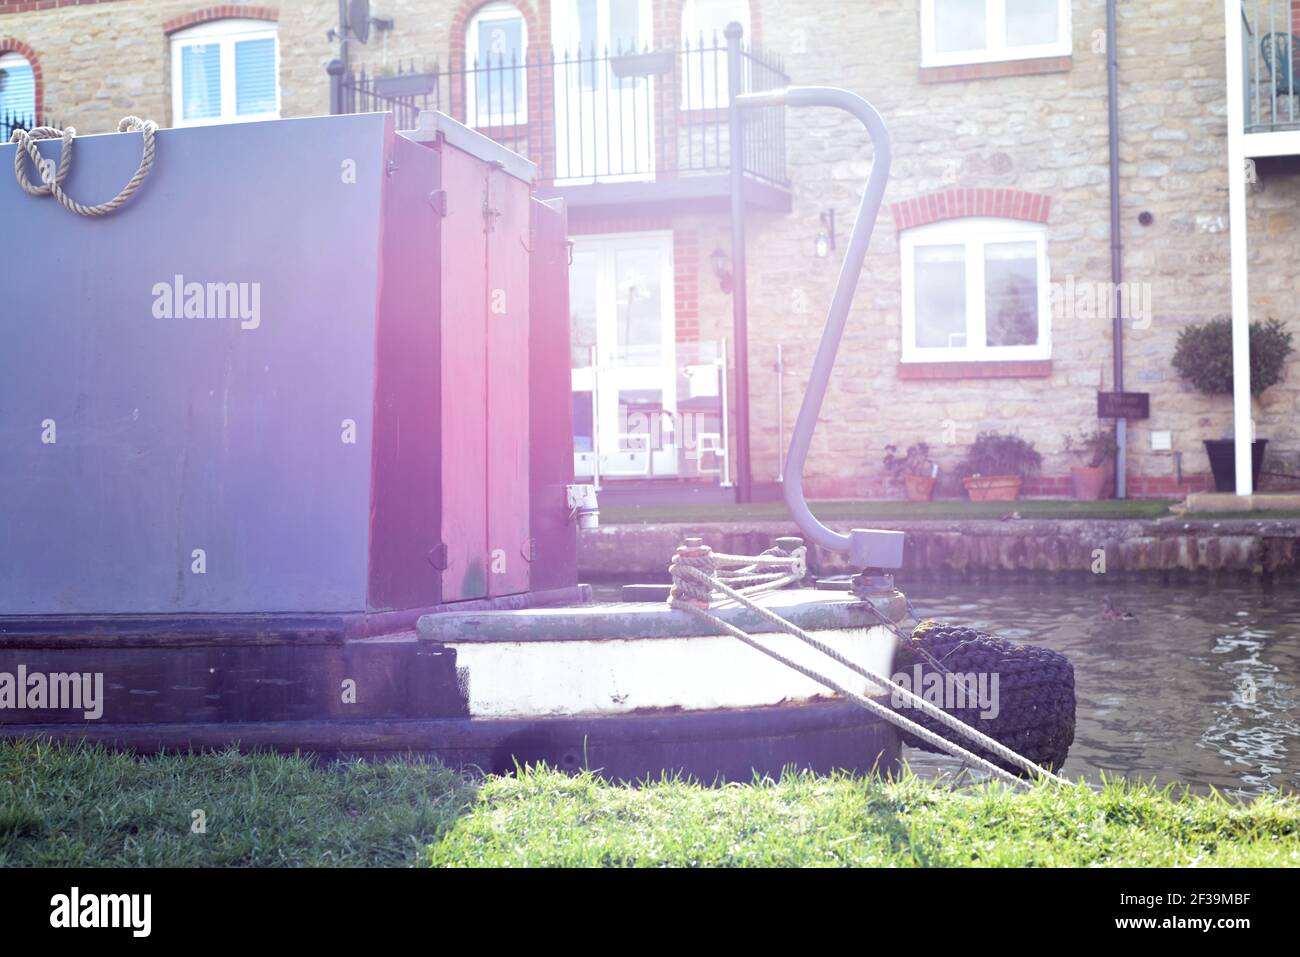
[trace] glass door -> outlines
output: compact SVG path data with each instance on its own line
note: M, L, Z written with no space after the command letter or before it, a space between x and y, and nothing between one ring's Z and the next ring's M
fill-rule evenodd
M620 54L645 51L651 36L650 3L646 0L557 0L553 6L553 40L555 55L556 182L571 184L584 181L649 179L654 177L654 99L653 78L642 75L619 75Z
M671 233L576 238L570 284L576 474L589 477L652 477L678 474L677 387Z

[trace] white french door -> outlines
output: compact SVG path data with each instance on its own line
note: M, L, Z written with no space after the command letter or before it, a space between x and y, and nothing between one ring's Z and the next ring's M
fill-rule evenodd
M555 137L556 181L563 183L649 179L654 177L654 82L652 76L617 76L611 61L623 53L644 52L652 35L650 0L555 0L552 6L552 33L555 56Z
M671 232L576 237L570 276L572 371L575 417L575 472L583 477L642 477L674 475L678 472L677 390L672 249Z

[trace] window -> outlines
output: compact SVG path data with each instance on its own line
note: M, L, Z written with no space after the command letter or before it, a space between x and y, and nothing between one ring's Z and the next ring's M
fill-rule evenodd
M0 53L0 132L7 134L11 124L32 125L36 123L35 79L32 67L22 55L14 52ZM5 134L4 141L9 139Z
M466 54L471 77L468 87L467 119L470 126L481 127L522 124L527 121L526 51L528 42L526 24L520 12L511 4L494 2L482 7L471 20L466 34Z
M275 23L259 20L224 19L195 26L172 35L172 75L173 123L176 127L279 118L278 43Z
M928 67L1070 55L1071 50L1070 11L1069 0L922 0L922 66Z
M725 29L730 22L738 22L743 29L742 42L750 44L750 12L747 0L685 0L682 16L682 46L686 60L682 83L682 107L688 109L708 109L726 106L729 100Z
M965 219L946 221L905 231L901 236L902 282L902 362L1050 359L1050 298L1045 228L1037 224L1013 220Z

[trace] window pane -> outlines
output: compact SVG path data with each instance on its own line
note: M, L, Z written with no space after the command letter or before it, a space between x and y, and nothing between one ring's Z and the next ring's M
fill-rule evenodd
M605 54L599 39L599 30L597 0L577 0L576 9L577 35L577 49L574 54L575 62L570 65L567 71L567 77L571 85L584 90L596 89L599 85L601 73L599 72L597 59Z
M478 30L477 97L473 121L512 118L525 109L525 93L522 82L522 66L524 57L523 18L481 20L477 25Z
M277 110L276 99L277 80L276 71L275 40L269 37L252 40L240 41L235 43L236 87L236 113L241 116L273 113Z
M218 43L187 45L181 51L182 81L182 106L183 120L218 118L221 114L220 48Z
M34 75L31 67L22 57L15 55L0 56L0 125L7 120L20 121L30 125L35 119L35 94Z
M1035 345L1038 341L1038 267L1037 244L1033 242L988 244L985 248L985 292L987 345L991 347Z
M742 25L742 43L749 43L748 0L696 0L692 7L687 8L691 15L683 20L683 48L690 50L685 59L685 76L683 82L683 105L688 108L713 108L729 102L728 71L725 49L727 42L724 33L728 23L736 22Z
M599 55L605 51L599 50L598 33L598 15L597 0L577 0L578 48L580 54Z
M1008 46L1022 46L1054 43L1058 40L1060 28L1058 0L1006 0L1006 25Z
M574 254L570 274L569 291L571 318L571 363L573 369L584 369L592 366L592 349L596 344L597 261L595 255L589 252L578 252Z
M976 50L987 48L986 0L934 0L935 38L935 50L940 53Z
M572 412L574 436L574 451L578 453L591 453L594 449L594 432L593 395L591 391L576 391L571 393L572 397Z
M639 0L610 0L610 53L639 51L641 47L639 36Z
M915 298L916 344L918 348L957 348L967 345L966 328L965 251L962 245L920 246L915 249Z
M744 30L743 41L749 42L749 19L748 0L695 0L693 11L694 28L692 38L692 46L697 44L702 35L705 45L712 45L716 34L718 45L725 45L724 30L730 22L739 22Z
M629 365L657 365L661 362L663 317L659 273L660 256L654 250L625 250L616 253L615 274L617 302L617 357L621 363Z

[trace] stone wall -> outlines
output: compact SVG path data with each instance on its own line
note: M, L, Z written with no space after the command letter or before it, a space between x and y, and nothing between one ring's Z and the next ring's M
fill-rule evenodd
M1095 393L1111 387L1111 322L1105 313L1054 320L1050 374L1004 378L904 379L899 374L901 311L899 240L891 205L952 188L1014 189L1050 197L1049 252L1054 283L1109 283L1109 201L1104 0L1073 0L1073 55L1036 64L1034 73L995 68L921 71L919 0L752 0L762 45L781 54L795 83L840 85L867 96L888 120L894 142L894 170L808 466L810 492L829 497L881 492L879 461L886 442L928 441L942 465L952 468L978 431L1018 429L1046 455L1040 492L1063 493L1071 459L1063 450L1065 435L1096 427ZM1121 183L1125 279L1150 288L1152 313L1129 322L1125 332L1126 387L1152 394L1152 418L1130 426L1130 492L1166 495L1205 484L1208 466L1200 440L1228 434L1231 398L1197 394L1175 377L1169 361L1180 328L1230 312L1223 21L1219 5L1152 0L1120 4ZM752 422L755 479L777 476L779 422L772 367L778 342L786 351L785 426L793 422L871 157L866 135L855 123L832 112L792 111L787 122L794 214L751 213L749 237ZM171 122L167 23L208 8L191 0L105 0L77 3L0 0L0 41L22 42L40 58L45 114L85 132L105 131L129 111ZM1296 262L1300 260L1300 168L1281 161L1262 165L1250 196L1251 302L1256 317L1276 316L1298 331ZM463 0L375 0L372 11L397 23L353 55L372 72L450 63L463 54L463 27L477 4ZM336 51L325 35L338 17L334 0L284 0L278 3L223 5L222 11L266 7L280 22L283 115L317 114L329 109L325 65ZM730 299L719 291L707 258L716 246L730 248L725 215L693 215L666 220L679 234L678 292L679 336L730 338ZM1300 372L1293 365L1289 377L1255 404L1257 431L1276 451L1300 456ZM520 0L533 49L549 45L550 0ZM835 210L840 248L823 260L812 253L821 210ZM675 42L676 0L656 6L657 43ZM1152 430L1171 431L1174 452L1151 451Z
M1101 0L1074 0L1073 53L1064 72L944 82L924 82L919 72L919 4L911 0L883 0L869 4L839 4L831 27L820 4L768 3L766 44L784 54L797 83L833 82L863 94L877 106L891 127L895 160L886 203L955 186L1019 189L1050 195L1049 252L1053 282L1108 283L1110 277L1105 5ZM1137 494L1173 491L1175 455L1151 450L1151 430L1170 430L1185 478L1209 471L1200 439L1221 437L1230 429L1231 398L1198 395L1178 379L1168 363L1179 331L1186 323L1229 314L1223 17L1217 4L1149 2L1120 5L1121 177L1125 279L1150 284L1152 316L1125 329L1126 388L1152 393L1152 418L1130 424L1130 489ZM979 430L1019 428L1045 454L1044 475L1065 476L1072 459L1063 454L1064 433L1096 426L1095 392L1111 388L1111 322L1107 316L1053 322L1052 372L1045 378L902 382L898 377L901 320L899 251L895 225L887 214L881 217L859 288L853 318L809 461L810 487L818 493L847 495L871 490L883 444L925 439L948 466ZM834 208L845 231L870 165L866 134L832 114L791 113L789 118L796 215L762 222L750 244L753 352L762 356L784 341L792 376L786 418L794 414L839 262L812 256L819 209ZM1300 177L1262 169L1250 210L1253 309L1258 316L1276 315L1299 332L1295 303ZM1256 403L1257 433L1290 450L1300 448L1300 370L1293 365L1288 379ZM775 426L755 397L755 472L770 471L775 457ZM1137 221L1144 210L1155 218L1148 228Z
M1017 574L1058 576L1075 575L1102 581L1131 576L1268 576L1290 581L1300 575L1300 524L1295 521L1217 521L1173 519L1154 520L992 520L872 522L872 526L906 532L902 577L976 578ZM736 523L611 525L579 533L579 577L595 581L664 581L668 558L687 536L700 537L717 552L756 556L780 536L800 534L789 522ZM815 546L810 549L809 569L817 575L852 574L861 570L850 565L846 556ZM840 531L849 531L845 523L832 521L827 524Z

